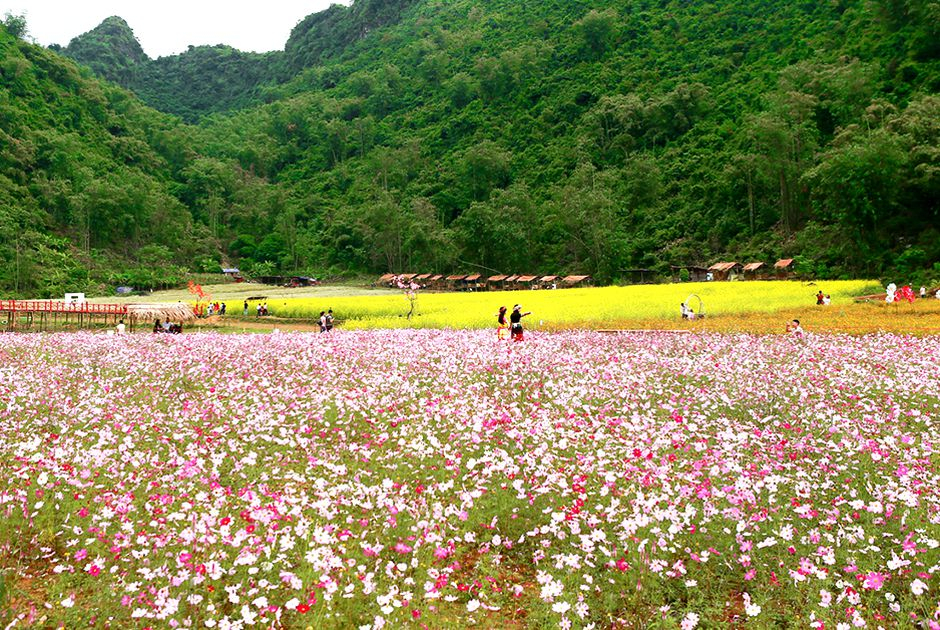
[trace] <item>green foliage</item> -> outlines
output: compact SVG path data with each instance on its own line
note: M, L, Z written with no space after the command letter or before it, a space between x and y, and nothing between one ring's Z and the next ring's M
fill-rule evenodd
M295 27L284 51L254 56L223 46L193 48L180 55L149 61L124 22L113 17L63 50L100 74L131 88L146 102L200 124L194 127L146 108L131 94L95 80L57 55L3 34L0 44L0 235L0 288L22 294L67 284L103 282L101 268L196 267L204 260L286 273L329 268L338 272L453 271L473 265L502 272L581 272L614 281L630 268L668 269L668 265L799 256L806 275L902 274L910 276L940 261L940 60L934 0L842 0L833 3L749 2L676 3L554 0L538 4L508 0L360 0L309 16Z
M592 9L580 20L576 23L575 27L582 42L583 49L593 56L600 56L612 45L618 25L617 14L612 8L604 11L599 11Z
M146 56L129 25L120 17L109 17L96 28L73 39L67 47L54 49L88 67L96 74L135 92L141 99L156 109L175 114L187 121L194 122L211 113L233 111L265 102L276 87L297 72L342 54L348 46L361 39L370 31L401 19L403 11L415 0L360 0L349 7L335 4L325 11L308 16L294 27L283 51L261 54L241 52L228 46L190 46L184 53L151 59ZM394 75L384 68L378 79L386 84L373 95L375 101L388 105L395 89L386 82ZM21 18L9 17L13 28Z
M116 269L135 266L137 254L160 250L162 268L178 270L192 249L185 240L194 231L190 211L170 191L171 168L156 140L168 133L179 133L178 126L159 113L144 108L124 91L82 77L73 64L50 52L0 33L0 216L0 290L5 295L36 297L58 296L70 290L99 291Z
M276 77L280 59L278 54L243 53L227 46L190 46L186 52L152 60L145 54L129 25L120 17L109 17L96 28L73 39L65 49L54 49L88 67L97 75L131 90L154 107L192 121L213 112L228 111L261 102L262 87Z
M97 27L91 31L73 39L67 47L56 51L75 59L86 65L96 74L113 82L130 87L134 85L138 66L148 60L146 55L128 24L121 17L113 16L106 19Z
M26 16L22 14L17 15L8 11L5 13L2 24L8 34L16 38L25 39L28 37L28 28Z

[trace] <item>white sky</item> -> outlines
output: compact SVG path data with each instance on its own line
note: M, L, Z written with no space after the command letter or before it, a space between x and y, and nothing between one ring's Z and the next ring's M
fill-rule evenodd
M264 52L283 49L292 28L305 17L335 4L350 4L350 0L232 0L225 1L187 0L0 0L0 16L10 12L16 15L25 14L29 35L44 47L54 43L66 46L72 38L93 29L109 16L115 15L123 18L131 28L146 53L152 58L183 52L190 45L226 44L243 51Z

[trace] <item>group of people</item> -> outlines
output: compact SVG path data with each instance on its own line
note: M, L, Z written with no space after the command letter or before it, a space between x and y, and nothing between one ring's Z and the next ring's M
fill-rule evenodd
M256 317L260 317L269 316L268 307L266 302L259 302L256 306ZM246 317L248 314L248 303L246 299L243 306L243 313Z
M508 336L513 341L522 341L524 334L523 327L521 322L522 318L531 314L531 311L523 313L519 304L515 304L507 322L506 314L507 310L506 306L501 306L497 314L497 320L498 324L497 331L497 338L504 341Z
M824 295L821 289L816 295L816 305L825 305L827 306L831 304L831 296L827 294Z
M704 317L704 314L702 313L697 314L685 301L680 304L680 313L682 319L694 320L698 317Z
M225 315L227 306L223 301L223 303L217 302L209 302L205 304L201 302L197 302L194 308L194 314L198 317L210 317L214 315Z
M153 333L172 334L182 334L182 323L172 323L168 320L162 323L160 319L156 319L153 328Z
M319 319L320 331L321 333L330 332L332 331L334 324L334 318L332 308L327 311L321 311Z

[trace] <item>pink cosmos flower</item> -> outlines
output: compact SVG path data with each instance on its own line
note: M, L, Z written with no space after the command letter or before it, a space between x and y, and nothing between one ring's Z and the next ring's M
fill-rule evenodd
M404 554L411 553L413 549L407 545L402 542L398 542L393 548L397 553Z
M868 573L865 577L863 587L869 590L879 590L888 576L885 574L873 571Z

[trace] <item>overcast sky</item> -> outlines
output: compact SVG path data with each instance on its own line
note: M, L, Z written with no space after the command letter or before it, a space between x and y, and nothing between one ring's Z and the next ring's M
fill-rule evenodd
M10 12L17 15L26 14L29 36L45 47L54 43L66 46L73 37L91 30L112 14L120 16L129 24L146 53L153 58L182 52L190 45L228 44L242 51L264 52L283 49L292 28L307 15L324 9L333 4L350 4L350 0L231 0L225 1L181 0L0 0L0 16Z

